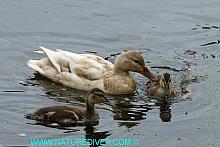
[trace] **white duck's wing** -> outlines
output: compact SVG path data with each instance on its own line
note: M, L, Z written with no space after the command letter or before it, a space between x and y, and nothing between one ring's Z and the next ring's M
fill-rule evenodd
M71 56L71 60L73 60L73 62L77 62L78 59L79 61L78 56L83 56L89 59L86 59L89 61L90 59L95 61L102 65L106 70L112 70L114 67L114 65L110 62L106 60L99 56L90 54L78 54L66 51L64 51L60 49L56 49L56 51L62 54L65 54L67 56Z
M90 54L82 54L82 55L87 57L98 62L100 64L108 71L113 70L114 69L114 65L110 62L102 58L102 57Z
M40 47L42 50L47 56L50 61L54 67L59 73L68 71L69 73L74 75L85 80L98 80L103 78L104 74L107 70L113 70L114 66L111 62L107 61L100 57L95 55L85 54L79 54L73 53L66 51L59 50L55 51L53 51L44 47ZM39 68L33 68L38 71L39 71ZM41 68L40 68L41 70L43 69ZM37 52L40 53L42 52Z
M61 69L65 67L68 68L69 64L68 61L68 57L64 54L61 52L56 52L41 46L39 46L47 56L48 58L59 73L61 73Z
M76 62L73 62L72 58L70 58L70 67L71 73L75 73L78 76L85 79L92 80L97 80L103 77L101 76L104 74L104 70L102 66L98 64L94 61L87 58L82 58Z
M80 77L89 80L98 80L103 78L105 72L108 71L113 70L114 66L112 63L106 60L99 56L88 54L78 54L58 49L56 51L59 53L64 55L70 59L68 59L69 63L69 68L71 73L75 74Z

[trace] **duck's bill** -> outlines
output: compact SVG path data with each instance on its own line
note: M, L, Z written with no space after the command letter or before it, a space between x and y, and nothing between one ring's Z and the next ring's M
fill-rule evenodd
M104 104L114 107L116 106L108 100L104 102Z
M30 114L25 114L24 117L28 119L31 119L32 117L32 113L28 113Z
M141 74L149 79L153 81L157 81L158 79L154 74L153 75L145 65L143 68L143 70Z

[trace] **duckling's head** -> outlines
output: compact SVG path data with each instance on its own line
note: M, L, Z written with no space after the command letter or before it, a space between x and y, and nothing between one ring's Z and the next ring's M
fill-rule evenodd
M152 74L149 70L145 64L143 57L137 52L133 50L129 50L131 51L127 51L120 54L116 60L114 64L115 70L115 72L128 72L130 71L137 72L143 75L153 81L157 81L158 80L157 77Z
M105 96L104 97L104 92L101 90L97 88L95 88L91 90L88 94L87 103L92 104L97 104L109 102Z
M162 88L164 88L164 97L170 96L170 90L173 86L172 79L171 80L171 75L169 73L165 73L159 77L159 83Z

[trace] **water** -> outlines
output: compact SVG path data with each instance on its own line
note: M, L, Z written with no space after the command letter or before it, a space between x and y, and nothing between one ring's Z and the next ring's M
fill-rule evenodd
M203 0L197 1L174 1L168 0L162 1L158 0L152 1L141 0L135 1L77 0L57 1L59 0L17 1L1 1L0 15L1 19L0 24L0 98L0 146L22 145L31 147L30 138L57 138L61 137L102 138L118 139L127 137L139 140L139 145L158 146L168 147L175 146L220 146L220 120L219 116L220 108L219 90L220 76L219 28L220 4L219 0L207 1ZM99 124L93 127L57 128L43 126L24 118L24 114L32 112L41 107L66 104L84 106L82 99L84 92L63 87L52 83L38 75L26 66L26 60L31 59L38 59L42 57L32 52L40 45L53 49L59 48L78 53L91 53L99 55L113 62L116 55L126 49L134 49L140 51L149 67L160 66L167 66L177 69L182 69L187 64L183 61L189 61L187 50L195 51L197 56L192 65L191 76L194 80L184 85L192 91L191 98L184 100L177 98L171 106L163 104L146 96L145 87L147 80L138 74L133 74L138 84L138 90L134 96L109 96L109 99L118 106L113 109L109 106L103 105L98 106L101 116ZM180 81L184 78L184 73L166 69L152 68L152 72L157 73L170 72L173 76L177 90L181 88Z

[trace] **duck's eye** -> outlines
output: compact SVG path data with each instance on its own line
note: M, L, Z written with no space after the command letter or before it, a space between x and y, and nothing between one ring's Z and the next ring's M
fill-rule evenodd
M128 59L136 63L137 64L138 64L142 65L138 59L133 59L135 58L128 57Z
M93 93L98 96L103 97L105 95L101 92L95 92L97 93Z
M135 63L140 64L139 61L140 60L133 60Z

